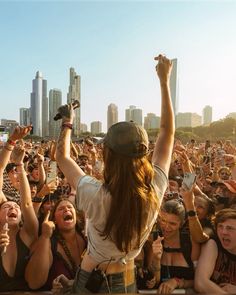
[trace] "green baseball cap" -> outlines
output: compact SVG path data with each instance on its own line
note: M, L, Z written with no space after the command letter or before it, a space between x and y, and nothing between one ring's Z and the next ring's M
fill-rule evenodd
M149 147L149 142L147 133L145 129L139 125L133 122L129 122L123 121L125 122L120 122L115 124L110 127L104 139L104 144L113 151L118 154L123 155L129 157L141 157L145 155L149 152L148 145Z

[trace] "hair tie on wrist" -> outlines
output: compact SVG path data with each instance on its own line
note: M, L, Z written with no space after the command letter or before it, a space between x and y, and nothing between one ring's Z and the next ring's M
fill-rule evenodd
M68 128L72 130L73 126L71 123L65 123L67 122L63 123L61 127L64 128Z

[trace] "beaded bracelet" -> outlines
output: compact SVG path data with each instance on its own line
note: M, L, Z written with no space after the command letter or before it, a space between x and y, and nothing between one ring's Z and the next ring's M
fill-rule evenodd
M68 128L72 130L73 126L71 123L63 123L61 127L63 128L67 127L65 128Z

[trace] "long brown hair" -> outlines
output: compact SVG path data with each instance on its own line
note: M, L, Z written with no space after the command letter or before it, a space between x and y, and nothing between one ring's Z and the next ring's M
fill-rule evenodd
M111 194L111 203L105 227L101 235L105 237L113 240L119 250L126 253L133 248L133 242L135 239L136 243L135 248L140 246L141 235L146 225L148 215L151 210L157 210L158 204L158 200L152 185L151 185L154 173L152 165L148 160L147 156L140 158L132 158L116 154L107 147L104 147L104 185Z

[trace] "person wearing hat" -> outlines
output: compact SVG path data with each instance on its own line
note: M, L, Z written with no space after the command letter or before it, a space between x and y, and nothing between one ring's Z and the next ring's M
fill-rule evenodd
M88 248L76 277L73 288L74 293L92 292L107 293L132 293L136 291L135 282L134 259L140 252L152 229L157 217L160 203L167 186L167 176L171 160L175 132L173 111L171 101L169 83L172 66L172 62L162 54L155 58L158 62L156 69L159 78L162 98L160 132L155 144L151 163L149 159L149 143L148 136L144 128L133 122L120 122L111 126L105 136L103 153L104 165L104 181L102 182L84 173L80 167L70 158L70 142L74 113L72 105L65 105L59 108L59 112L62 116L62 127L57 146L56 157L60 168L72 186L77 188L75 201L77 208L84 211L88 220L87 226Z

